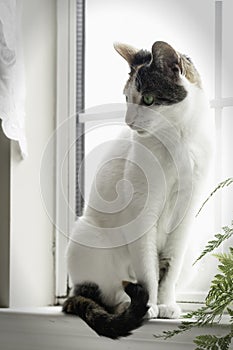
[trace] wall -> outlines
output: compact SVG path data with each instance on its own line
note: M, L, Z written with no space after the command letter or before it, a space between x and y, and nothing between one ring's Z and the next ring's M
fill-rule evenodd
M52 252L53 226L50 221L43 206L40 190L40 164L44 149L54 127L55 113L55 102L56 52L56 0L22 0L22 34L25 66L26 84L26 132L29 155L26 160L20 161L17 144L12 143L11 154L11 241L10 273L11 277L10 283L11 289L10 306L50 305L53 301L53 256ZM53 187L48 190L48 197L53 198ZM47 175L52 178L52 173Z
M9 198L10 194L10 140L6 138L0 126L0 184L1 201L0 199L0 287L0 304L3 308L9 305L9 236L10 206L10 202Z

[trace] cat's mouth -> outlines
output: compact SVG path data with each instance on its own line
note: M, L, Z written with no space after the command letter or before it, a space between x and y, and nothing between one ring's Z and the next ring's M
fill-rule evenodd
M130 128L134 131L135 131L140 135L147 133L145 132L147 131L137 126L132 124L133 125L129 125Z
M137 133L140 135L143 135L147 132L145 130L141 129L136 131L138 132Z

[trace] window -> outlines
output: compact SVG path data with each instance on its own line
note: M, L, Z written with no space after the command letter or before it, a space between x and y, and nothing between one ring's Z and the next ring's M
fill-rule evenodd
M88 161L88 154L103 142L111 140L116 131L120 131L123 127L124 112L111 114L109 119L103 112L103 105L111 103L124 103L122 92L124 83L127 79L128 67L113 50L113 41L120 41L131 44L137 47L149 49L155 40L166 40L178 50L188 54L202 74L205 89L211 102L213 117L216 121L216 164L214 173L203 196L203 201L218 182L232 175L233 163L230 153L232 146L231 130L232 130L233 95L231 79L231 71L232 53L229 45L232 25L230 16L232 4L231 0L217 1L210 0L180 1L167 0L124 1L110 2L106 0L70 1L68 7L58 0L58 27L61 41L58 47L58 91L65 99L58 100L58 123L66 121L69 115L69 123L65 122L56 134L57 156L57 187L58 191L57 222L57 247L56 294L58 298L66 295L67 283L67 272L64 267L63 259L68 232L75 217L75 201L77 215L81 214L83 204L81 200L80 192L84 191L87 198L90 188L91 176L99 160L96 156L96 164L87 161L81 172L81 190L75 186L75 161L78 170L84 155ZM224 224L228 224L232 218L231 206L232 190L217 195L206 207L197 219L193 230L194 244L190 244L179 288L178 300L188 302L201 302L204 298L215 269L214 260L209 256L193 268L192 264L206 243ZM75 106L79 112L84 106L84 94L86 110L75 117ZM83 133L85 127L85 137L79 138L75 148L75 128L77 137ZM85 51L83 40L85 23ZM85 90L83 71L85 66ZM77 7L77 17L73 15ZM112 105L113 112L116 105Z

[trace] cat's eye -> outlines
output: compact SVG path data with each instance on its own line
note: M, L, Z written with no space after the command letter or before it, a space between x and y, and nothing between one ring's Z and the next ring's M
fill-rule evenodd
M154 99L153 95L148 94L144 94L142 99L143 103L148 106L152 105L154 103Z

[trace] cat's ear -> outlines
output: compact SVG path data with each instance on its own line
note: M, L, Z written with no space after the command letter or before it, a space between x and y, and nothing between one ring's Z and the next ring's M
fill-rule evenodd
M129 45L121 43L116 42L115 44L114 42L114 47L117 52L127 61L130 66L132 66L135 58L135 56L140 50L137 49Z
M178 53L168 44L162 41L158 41L153 44L152 49L152 60L153 58L152 64L153 64L157 65L155 66L166 72L166 74L174 76L178 76L182 69L180 62L180 58Z

